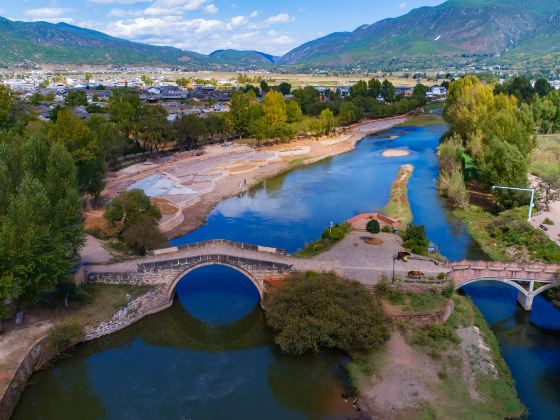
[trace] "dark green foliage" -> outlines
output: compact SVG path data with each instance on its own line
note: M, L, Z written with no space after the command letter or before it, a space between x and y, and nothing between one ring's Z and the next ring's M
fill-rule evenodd
M105 210L104 217L112 223L120 222L125 229L144 220L160 221L161 214L158 208L151 203L149 198L141 189L135 189L121 193L108 204Z
M358 282L344 280L332 273L295 273L290 276L283 287L273 291L267 304L266 319L275 334L275 341L285 353L300 354L310 351L317 352L324 348L337 349L350 353L371 351L379 347L387 340L389 333L385 318L375 297Z
M543 233L537 229L533 228L526 220L527 214L527 207L522 207L511 210L504 211L493 220L486 228L489 234L497 243L501 243L505 247L514 247L520 250L526 250L532 260L542 261L548 263L560 263L560 249Z
M535 90L532 85L530 81L526 77L522 76L516 76L512 78L507 80L502 84L497 84L494 89L495 94L499 94L501 93L514 96L518 99L519 102L524 102L529 103L532 101Z
M290 83L284 82L283 82L276 86L275 89L284 95L289 95L291 92L292 87Z
M371 219L366 225L366 230L373 235L378 234L380 231L380 225L378 221L374 219Z
M118 232L119 238L122 238L128 249L133 252L142 255L164 242L165 238L159 230L157 223L161 218L161 214L158 208L150 202L150 200L142 190L136 189L123 193L114 199L106 206L105 210L104 217L111 222Z
M46 137L45 127L39 123L23 137L13 133L0 133L0 229L0 303L10 299L18 306L35 305L43 292L51 290L57 283L68 280L74 265L73 258L83 243L83 236L80 213L81 198L77 186L77 175L74 160L63 144L52 143ZM0 311L6 315L6 308L0 305Z
M329 249L339 241L343 239L351 230L351 225L346 222L341 225L337 224L324 230L320 239L308 244L301 250L296 253L296 256L305 257L309 257L317 255Z
M87 103L88 104L86 95L84 91L69 91L64 101L65 105L70 107L83 106L87 106Z
M407 227L404 239L403 246L411 251L416 254L423 255L427 250L429 244L426 233L424 225L412 225L412 224Z
M154 249L166 241L165 236L160 231L155 221L147 219L144 219L139 222L132 225L123 232L123 239L127 247L135 253L141 255L145 255L148 250Z

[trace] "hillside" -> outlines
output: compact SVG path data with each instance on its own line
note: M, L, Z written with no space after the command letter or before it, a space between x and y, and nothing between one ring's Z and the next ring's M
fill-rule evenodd
M527 68L552 67L560 63L560 0L450 0L438 6L417 8L404 15L361 26L351 32L338 32L306 43L279 57L256 51L218 50L208 55L167 47L148 45L112 37L103 33L63 23L54 24L43 22L21 22L0 18L0 65L32 65L44 63L61 64L120 65L170 65L192 70L205 69L241 70L252 68L280 68L288 71L305 70L316 67L327 68L399 69L406 68L416 69L442 67L475 61L492 64L513 64Z
M227 49L229 50L217 50L208 55L209 59L213 64L234 65L240 65L249 66L253 65L262 66L269 66L275 63L280 58L267 54L252 50L241 51L239 50Z
M466 56L502 56L502 60L517 60L528 52L534 51L533 57L560 52L556 38L560 31L560 0L450 0L439 6L418 8L401 17L386 19L370 25L364 25L351 32L335 33L307 43L291 51L281 58L280 64L303 66L349 66L373 64L386 67L394 64L402 66L421 67L425 65L444 64Z
M109 36L103 33L63 23L53 24L45 22L23 22L13 21L0 17L0 41L2 45L0 49L0 63L7 64L25 63L29 64L42 63L69 64L101 64L122 65L167 64L200 66L206 65L207 57L201 54L169 47L161 47L137 43Z

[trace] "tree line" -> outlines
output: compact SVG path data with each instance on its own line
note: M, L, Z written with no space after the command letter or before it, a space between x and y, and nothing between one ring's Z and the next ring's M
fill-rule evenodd
M500 85L493 86L483 82L474 76L466 76L450 84L443 116L450 125L450 130L438 150L440 161L440 188L454 207L465 208L468 202L468 195L464 181L475 181L491 191L502 208L508 208L527 202L526 198L518 193L505 190L491 190L490 186L497 185L515 187L526 187L528 182L528 168L531 158L531 153L535 147L537 133L559 132L560 128L560 93L552 89L547 81L543 79L539 80L533 85L526 79L522 77L513 78Z

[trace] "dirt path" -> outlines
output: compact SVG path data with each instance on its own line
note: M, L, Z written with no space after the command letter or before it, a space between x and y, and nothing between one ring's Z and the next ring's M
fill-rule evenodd
M417 351L407 344L402 334L398 331L394 331L385 348L386 358L376 375L369 379L370 383L363 385L360 400L363 408L374 418L385 419L403 418L404 413L408 412L412 413L425 402L432 400L439 394L437 387L439 380L437 374L438 368L434 361L424 354Z

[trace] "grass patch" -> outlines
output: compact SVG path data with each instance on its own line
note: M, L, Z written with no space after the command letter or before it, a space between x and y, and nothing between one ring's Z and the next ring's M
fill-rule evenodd
M410 116L407 120L395 126L397 127L416 126L418 127L444 124L445 122L443 118L440 115L427 113L421 113L423 114L414 115Z
M379 297L404 312L418 313L419 312L427 312L439 309L443 307L449 299L450 295L447 290L441 291L434 288L429 289L422 293L404 292L392 287L385 283L380 283L377 288L377 292Z
M412 220L412 214L409 203L407 185L409 180L412 175L414 167L408 164L401 166L391 187L389 200L382 211L384 215L399 220L401 228L408 226Z
M492 260L501 261L537 261L547 263L560 263L560 249L541 231L533 227L526 221L527 207L520 207L505 211L496 216L476 208L472 208L465 210L457 210L453 213L466 223L468 231L482 249Z
M342 224L338 224L330 228L325 229L320 239L310 243L306 244L304 248L294 253L294 256L304 258L310 258L328 250L345 237L351 230L351 226L347 221Z
M371 376L376 374L384 363L385 363L386 355L385 347L384 346L374 351L364 355L353 355L352 359L345 366L351 384L354 391L358 391L361 387Z
M290 170L291 169L292 169L303 165L305 161L310 159L311 158L306 156L304 157L297 158L293 160L289 163Z
M68 308L68 312L61 313L59 319L62 321L82 326L93 325L110 319L115 312L122 307L127 305L129 301L147 292L148 287L129 285L115 285L96 284L87 286L85 290L91 297L88 304L81 305L76 308Z
M538 135L537 145L532 154L529 169L530 172L540 177L547 176L553 176L560 177L560 135Z

